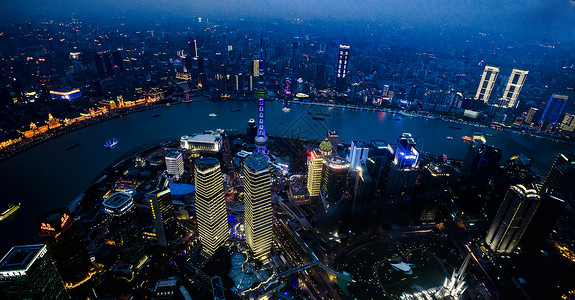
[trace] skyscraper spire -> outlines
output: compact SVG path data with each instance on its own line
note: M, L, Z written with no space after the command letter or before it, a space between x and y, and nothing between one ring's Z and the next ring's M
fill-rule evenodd
M257 152L267 153L267 142L268 138L265 133L264 114L264 102L268 95L268 91L264 85L264 79L263 56L263 36L260 36L260 46L259 69L259 84L254 93L255 96L258 100L258 114L257 135L255 139L256 149Z

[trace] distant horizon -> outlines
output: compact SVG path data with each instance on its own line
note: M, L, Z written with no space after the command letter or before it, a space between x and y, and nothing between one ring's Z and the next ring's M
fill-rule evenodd
M492 33L503 32L520 37L571 41L575 39L575 5L570 0L531 0L520 2L509 0L482 0L478 1L464 0L455 4L448 0L426 1L419 0L411 1L404 0L390 1L359 0L352 2L340 0L330 1L329 6L325 1L281 0L262 1L256 6L252 2L244 0L230 1L216 0L208 2L194 2L179 0L133 0L117 1L105 0L101 1L89 0L84 1L58 0L51 1L39 0L30 0L23 3L15 2L3 4L2 20L27 20L38 17L51 18L76 18L84 20L105 22L114 18L125 17L126 23L155 22L159 20L176 21L199 17L214 20L244 19L248 21L287 21L301 19L304 23L339 22L346 24L386 24L411 27L428 30L439 30L463 28L471 28Z

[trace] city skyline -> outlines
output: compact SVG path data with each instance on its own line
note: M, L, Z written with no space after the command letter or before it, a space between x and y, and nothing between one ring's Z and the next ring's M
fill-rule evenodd
M0 183L4 196L0 202L0 297L90 298L247 299L461 299L571 298L575 293L575 241L573 237L575 196L575 70L574 1L531 1L521 4L489 0L454 4L447 1L336 1L329 6L318 1L278 0L252 4L243 0L196 3L180 1L73 2L60 0L50 4L33 0L27 3L5 4L0 23ZM33 285L48 291L43 295L34 294Z

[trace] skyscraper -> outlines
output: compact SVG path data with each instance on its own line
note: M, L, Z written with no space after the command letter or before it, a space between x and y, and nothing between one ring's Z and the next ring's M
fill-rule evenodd
M114 51L112 57L114 66L120 68L118 69L122 72L125 70L124 67L122 56L120 51Z
M106 71L109 76L113 76L114 75L114 71L111 59L111 57L110 53L107 52L102 55L105 67L106 67Z
M349 158L351 170L352 169L358 169L361 164L365 164L367 160L369 149L366 143L362 141L352 141L351 143L350 160Z
M490 227L486 237L486 242L491 250L499 254L510 253L514 251L523 235L540 202L540 197L536 189L532 188L528 188L523 185L515 185L510 187L501 205L497 214Z
M167 174L170 176L173 176L176 180L180 178L182 175L184 171L184 166L183 157L182 153L174 151L170 151L165 157L165 161L167 170Z
M409 133L403 133L397 140L394 153L394 158L390 166L389 175L386 186L385 195L386 200L392 211L399 213L406 213L409 205L419 170L419 152L416 148L416 142Z
M228 228L226 208L224 197L224 190L223 181L220 163L218 159L211 157L206 157L195 160L196 184L196 212L197 216L200 240L202 244L202 251L208 255L211 255L228 240Z
M509 78L505 91L501 100L500 106L510 108L512 109L517 108L518 104L519 104L518 97L524 83L527 75L529 71L525 71L517 69L513 69L511 76Z
M259 76L258 86L253 93L258 100L258 122L257 127L258 131L257 135L255 139L256 149L257 152L267 153L267 143L268 137L266 136L264 118L265 113L264 110L265 104L265 100L268 96L268 91L264 85L263 53L263 39L261 39L260 44Z
M192 40L188 41L188 43L189 55L197 58L198 57L198 53L197 42L194 38L193 42Z
M447 194L446 190L451 175L447 169L446 165L432 162L423 167L421 182L421 188L424 195L423 205L419 219L423 224L430 224L435 222L436 216L443 197Z
M86 246L70 212L68 208L64 207L50 211L36 219L36 223L38 227L40 236L42 240L46 245L51 257L54 259L55 265L66 285L72 286L88 278L92 264Z
M499 72L499 68L490 66L486 66L482 75L480 83L475 96L475 100L480 100L486 103L488 102L495 82Z
M307 186L310 197L318 197L320 192L320 188L322 175L323 171L323 156L315 150L309 152L308 161Z
M103 203L103 211L107 214L110 221L110 232L113 237L115 244L120 247L121 257L124 261L133 264L137 264L144 256L144 251L143 246L140 240L140 230L137 221L137 217L135 211L135 207L131 196L125 193L118 192L105 199Z
M540 127L539 130L542 131L548 131L556 124L560 117L564 108L567 103L568 97L563 95L553 94L549 100L539 122Z
M340 217L342 210L337 208L343 207L342 204L346 194L347 188L347 177L350 165L346 159L336 156L325 156L323 163L323 168L320 189L320 199L324 209L318 213L318 218L320 221L320 230L326 234L332 234L338 232Z
M98 75L104 75L105 71L104 72L104 67L101 55L99 54L95 54L94 57L95 64Z
M352 214L356 217L361 218L368 208L371 195L372 187L372 179L368 171L365 163L361 163L356 169L356 173L355 180L353 197Z
M57 270L49 254L48 255L46 245L39 244L35 245L18 246L11 248L9 252L0 260L0 290L10 299L69 299Z
M486 181L490 178L496 174L499 169L499 163L501 159L502 155L502 151L500 149L484 144L483 144L476 149L477 153L473 159L469 168L469 177L475 181Z
M146 195L151 207L153 219L153 224L156 231L156 235L159 245L163 247L168 247L167 236L173 234L174 224L174 208L172 202L171 194L169 188L164 190L157 190L150 192Z
M244 201L245 209L245 226L246 240L256 259L262 259L268 255L271 249L272 237L272 218L271 195L271 172L269 168L269 160L268 156L261 152L256 152L246 158L244 165L244 181L246 197Z
M347 175L350 165L345 159L337 156L328 156L324 157L322 178L320 190L320 196L325 203L327 211L327 205L337 203L342 200L345 194Z
M339 45L339 51L338 60L336 74L336 91L340 92L345 92L346 88L346 78L348 65L349 57L350 46L346 45Z
M575 154L560 153L557 157L554 163L544 181L540 192L542 199L538 209L528 229L523 243L532 250L538 252L545 241L549 236L566 207L568 203L575 199Z

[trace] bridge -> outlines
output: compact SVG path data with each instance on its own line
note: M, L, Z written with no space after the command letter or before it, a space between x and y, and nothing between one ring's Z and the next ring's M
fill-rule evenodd
M293 274L310 268L314 266L319 266L321 269L338 278L348 282L354 282L353 278L349 275L341 273L340 273L325 265L318 260L315 260L311 262L291 269L278 274L279 277L285 277Z

